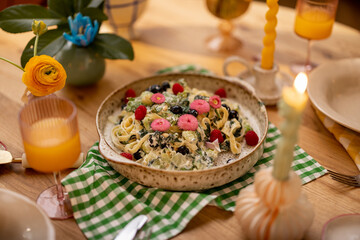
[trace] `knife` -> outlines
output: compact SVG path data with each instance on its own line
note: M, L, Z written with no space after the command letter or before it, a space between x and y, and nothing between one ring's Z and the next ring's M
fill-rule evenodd
M133 240L138 230L142 228L145 223L146 223L148 219L147 216L143 215L139 215L129 222L115 238L114 240Z

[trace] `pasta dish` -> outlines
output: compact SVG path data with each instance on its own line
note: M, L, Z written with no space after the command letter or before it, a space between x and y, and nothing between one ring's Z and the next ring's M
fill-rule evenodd
M213 167L216 159L223 153L229 153L236 157L241 153L243 144L254 146L258 143L258 137L251 127L247 118L243 115L239 104L227 99L225 90L221 88L214 93L212 93L194 88L190 88L183 79L176 82L164 82L160 85L153 85L136 97L134 90L130 89L125 94L123 107L108 118L111 125L111 142L122 152L121 155L144 165L160 169L175 170L199 170Z

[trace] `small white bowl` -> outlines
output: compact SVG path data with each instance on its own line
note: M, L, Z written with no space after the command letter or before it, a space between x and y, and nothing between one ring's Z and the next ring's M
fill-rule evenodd
M355 240L360 239L360 214L343 214L345 215L340 215L333 218L328 221L324 226L322 232L322 240Z
M35 202L24 196L6 189L0 189L0 239L5 239L9 240L14 239L23 239L30 240L34 239L51 240L55 240L55 230L50 220L40 207L39 208Z

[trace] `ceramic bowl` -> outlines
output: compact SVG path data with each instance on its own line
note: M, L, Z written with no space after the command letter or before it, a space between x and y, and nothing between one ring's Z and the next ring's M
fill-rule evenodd
M337 239L346 240L351 240L360 239L360 214L346 214L338 216L337 216L329 220L324 226L322 232L322 240L339 240Z
M236 179L243 175L251 169L259 159L263 152L265 139L268 127L268 118L264 104L244 85L237 80L194 74L170 74L166 75L161 75L140 79L114 91L103 101L98 110L96 120L97 129L100 137L99 146L99 150L104 157L114 169L124 176L134 181L147 186L176 191L188 191L203 190L223 185ZM105 129L108 118L115 110L119 109L126 91L131 88L136 91L137 96L151 85L156 84L160 84L165 81L175 81L183 78L191 88L201 89L213 92L220 88L225 88L228 98L233 100L239 103L244 114L249 119L250 123L259 137L259 141L256 146L250 147L245 144L239 158L234 160L229 163L224 163L206 170L190 171L174 171L151 168L127 159L121 156L119 151L112 143Z
M43 210L38 207L35 202L24 196L6 189L0 189L0 217L1 221L0 228L0 239L25 239L30 240L32 239L55 240L55 233L54 228L50 220L43 211Z

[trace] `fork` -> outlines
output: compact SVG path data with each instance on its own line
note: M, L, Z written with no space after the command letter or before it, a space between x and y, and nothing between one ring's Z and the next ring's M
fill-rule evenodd
M360 173L359 175L351 176L335 172L331 170L328 170L329 173L332 178L332 179L345 184L355 187L360 187Z

